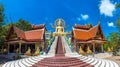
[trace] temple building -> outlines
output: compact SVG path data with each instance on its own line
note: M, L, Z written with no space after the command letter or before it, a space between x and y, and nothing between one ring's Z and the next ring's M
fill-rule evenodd
M21 30L14 25L11 25L10 30L9 28L8 35L7 34L6 39L5 44L6 44L8 48L8 52L12 53L13 52L18 49L20 54L23 53L24 53L29 50L31 53L35 52L37 49L38 47L40 50L41 51L45 51L46 49L45 39L45 35L46 29L44 24L42 24L38 26L32 25L32 30L26 31Z
M100 21L96 26L92 26L92 24L84 25L75 24L75 25L72 30L72 36L71 40L73 48L73 51L75 51L79 52L80 47L81 48L81 50L82 48L85 53L87 51L87 47L88 48L95 53L99 52L103 52L104 50L103 51L103 46L106 41L104 35L102 31L102 29L100 25Z

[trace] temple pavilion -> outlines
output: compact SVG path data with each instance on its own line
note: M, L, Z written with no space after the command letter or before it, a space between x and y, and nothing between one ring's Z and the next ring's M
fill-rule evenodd
M73 48L73 51L75 51L79 52L80 47L82 50L83 48L84 53L85 51L86 53L88 46L90 50L95 53L99 52L103 52L104 50L103 51L103 46L106 41L101 27L100 25L100 21L96 26L91 25L93 24L83 25L75 24L75 25L72 30L72 36L71 40Z
M6 39L5 44L6 44L8 48L8 52L13 53L11 52L15 52L18 48L20 54L23 53L24 53L29 50L32 54L33 51L34 53L36 49L37 50L38 47L40 50L41 51L45 51L46 49L45 39L45 35L46 29L44 24L42 24L37 26L33 25L32 26L32 30L26 31L24 31L18 28L14 25L11 25L10 30L9 28L8 35L7 34Z

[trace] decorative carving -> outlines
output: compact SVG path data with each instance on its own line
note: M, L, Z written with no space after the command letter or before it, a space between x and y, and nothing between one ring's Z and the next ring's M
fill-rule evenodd
M9 39L12 40L16 40L17 38L17 34L15 33L13 33L10 37Z

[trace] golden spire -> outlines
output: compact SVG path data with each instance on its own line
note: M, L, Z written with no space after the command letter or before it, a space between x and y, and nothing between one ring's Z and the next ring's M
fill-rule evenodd
M100 25L101 19L101 15L100 18L98 22L98 25Z

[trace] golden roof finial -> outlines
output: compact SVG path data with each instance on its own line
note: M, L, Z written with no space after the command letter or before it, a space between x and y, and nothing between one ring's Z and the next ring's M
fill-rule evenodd
M101 17L100 15L100 18L98 22L98 25L100 25Z

